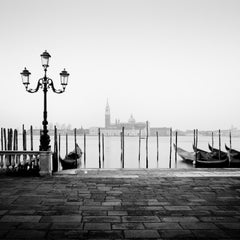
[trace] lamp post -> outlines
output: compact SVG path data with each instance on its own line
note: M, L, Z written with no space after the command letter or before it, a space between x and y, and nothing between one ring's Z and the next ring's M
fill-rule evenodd
M44 52L40 55L41 57L42 65L44 69L44 77L39 79L38 82L37 87L34 89L29 89L28 87L30 83L29 82L29 77L31 73L25 68L21 73L22 79L22 81L25 87L27 92L31 93L35 93L36 92L41 88L43 89L44 97L44 101L43 122L42 120L43 130L40 139L40 150L42 151L46 151L50 150L50 145L49 147L50 139L50 138L48 134L47 124L48 126L47 115L47 92L49 88L52 88L53 92L59 94L64 92L68 82L69 73L64 69L60 74L60 82L62 86L62 89L58 90L54 88L53 80L47 77L47 69L49 66L49 60L51 56L50 55L46 50L45 52Z

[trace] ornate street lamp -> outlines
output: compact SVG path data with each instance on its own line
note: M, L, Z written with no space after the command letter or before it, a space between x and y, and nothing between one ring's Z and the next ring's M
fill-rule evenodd
M22 81L25 87L27 92L34 93L38 91L41 87L43 89L44 97L44 103L43 120L42 124L43 126L43 130L40 139L40 150L42 151L46 151L50 150L50 138L48 134L47 123L48 125L47 116L47 92L49 88L52 88L53 92L57 93L59 94L64 92L68 82L69 73L64 69L60 74L60 82L62 86L62 90L58 90L54 88L53 80L47 77L47 69L49 66L49 60L51 56L46 50L45 52L40 55L41 57L42 65L44 69L44 77L39 79L38 82L37 87L34 89L29 89L28 87L30 83L29 82L29 77L31 73L25 68L21 73L22 79Z

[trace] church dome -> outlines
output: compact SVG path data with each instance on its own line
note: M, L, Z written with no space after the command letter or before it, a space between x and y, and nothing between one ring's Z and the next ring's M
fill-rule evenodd
M131 115L128 121L128 123L133 124L135 124L136 121L135 120L133 117L133 115Z

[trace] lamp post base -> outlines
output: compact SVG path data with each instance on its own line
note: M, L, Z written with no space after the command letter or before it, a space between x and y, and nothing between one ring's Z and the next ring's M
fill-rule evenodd
M49 145L50 141L50 138L48 134L42 134L40 138L40 145L39 150L42 151L49 151L51 150L51 146Z

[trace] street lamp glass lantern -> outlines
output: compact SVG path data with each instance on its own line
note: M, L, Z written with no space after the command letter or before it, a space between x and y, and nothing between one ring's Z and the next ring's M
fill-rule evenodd
M45 53L44 51L40 56L41 56L42 65L45 69L46 68L49 66L49 60L51 56L45 49Z
M60 74L60 80L61 84L63 87L64 89L68 83L68 78L70 74L64 69Z
M22 79L22 81L26 88L28 86L29 82L29 77L31 73L25 68L21 73Z

